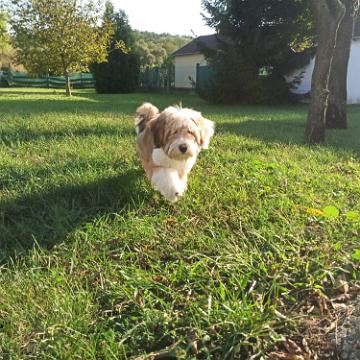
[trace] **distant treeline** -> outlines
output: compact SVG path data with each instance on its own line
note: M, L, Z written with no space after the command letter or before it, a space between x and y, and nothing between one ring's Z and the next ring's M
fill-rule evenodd
M175 51L193 39L189 36L170 35L166 33L158 34L153 32L143 31L134 30L135 42L136 49L140 56L141 66L145 67L150 66L160 66L164 64L169 56Z

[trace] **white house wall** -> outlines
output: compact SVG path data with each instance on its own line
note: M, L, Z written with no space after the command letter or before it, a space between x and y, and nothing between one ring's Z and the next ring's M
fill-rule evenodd
M349 69L347 81L348 97L348 103L353 104L357 103L358 105L360 102L360 39L353 42L351 49L351 53L349 61Z
M354 40L352 44L349 62L348 75L347 81L348 103L351 104L360 104L360 40ZM297 94L304 94L308 93L311 89L311 79L314 68L315 62L314 57L306 67L291 74L287 79L292 80L303 72L303 76L298 86L294 89L292 91Z
M192 88L192 85L189 79L190 76L196 82L196 68L197 64L206 65L206 60L202 54L196 54L192 55L188 55L176 56L174 61L175 69L175 88Z
M299 84L296 84L296 87L292 89L292 92L296 94L304 94L308 93L311 89L311 85L312 75L314 68L315 62L315 58L312 58L309 64L303 68L295 71L295 72L290 75L286 77L286 80L290 82L294 80L295 78L299 78L301 75L301 80Z

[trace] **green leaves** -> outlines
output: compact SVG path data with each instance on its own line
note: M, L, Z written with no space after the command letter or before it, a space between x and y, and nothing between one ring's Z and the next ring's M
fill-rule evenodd
M350 221L359 221L360 219L360 214L358 212L354 211L348 211L345 215L346 219Z
M351 255L352 260L359 262L360 262L360 249L357 249L352 255L352 257Z
M328 218L336 218L338 217L340 213L339 209L334 206L326 206L323 210L323 215Z
M336 219L340 217L341 213L339 209L335 206L331 205L327 206L326 205L323 209L311 208L307 208L306 211L307 214L314 217L322 217L328 219ZM360 216L359 212L355 211L349 211L343 214L343 215L346 221L355 222L360 221Z

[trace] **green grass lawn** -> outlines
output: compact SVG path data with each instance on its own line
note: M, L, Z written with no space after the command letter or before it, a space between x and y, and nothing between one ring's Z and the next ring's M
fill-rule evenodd
M223 359L228 358L264 358L280 336L296 333L299 321L296 304L317 290L330 295L334 290L334 279L342 272L350 280L357 280L360 254L360 107L349 107L349 130L328 132L328 143L321 147L308 147L302 143L306 106L273 107L212 106L195 96L150 94L97 95L89 91L77 92L70 100L58 91L17 89L0 89L0 359L130 359L169 350L179 358ZM150 101L160 108L179 102L200 111L217 124L217 131L209 150L202 152L190 177L189 188L183 199L175 205L166 204L151 188L136 155L133 122L134 110L144 101Z

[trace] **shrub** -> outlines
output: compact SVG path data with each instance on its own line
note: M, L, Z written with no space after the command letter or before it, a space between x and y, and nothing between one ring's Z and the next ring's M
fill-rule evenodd
M291 84L286 83L283 74L276 69L270 68L259 69L255 64L249 65L248 59L243 59L243 52L238 50L234 47L226 46L215 54L212 53L208 60L213 70L213 78L204 85L197 87L199 95L210 102L230 104L234 103L243 104L275 104L290 103L296 101L296 96L290 92Z

